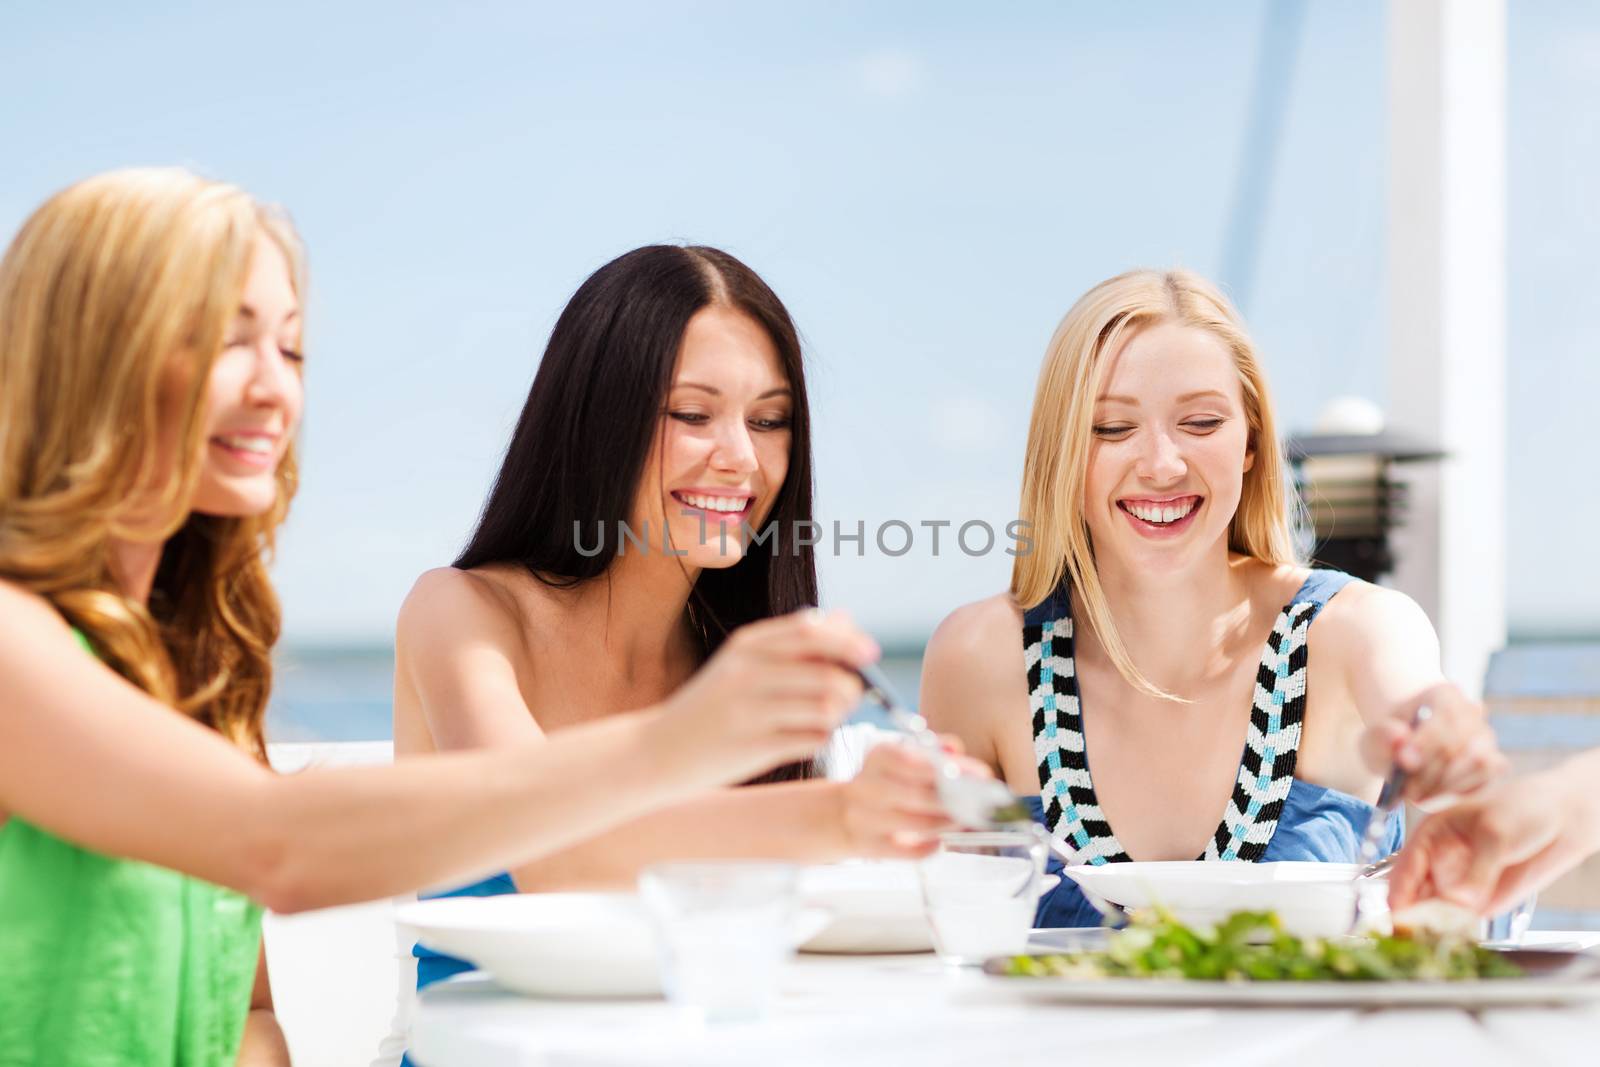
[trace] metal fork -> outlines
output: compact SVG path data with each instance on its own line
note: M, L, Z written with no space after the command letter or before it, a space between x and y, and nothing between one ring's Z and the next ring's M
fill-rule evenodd
M879 667L870 664L857 669L865 685L865 696L884 709L893 724L923 750L938 774L938 790L941 801L956 821L975 828L1014 828L1019 824L1034 825L1030 814L1001 782L965 774L944 749L939 739L922 716L906 706Z
M1386 871L1391 858L1379 859L1389 823L1389 816L1402 805L1402 796L1411 775L1396 764L1392 766L1364 830L1356 858L1358 870L1351 883L1354 900L1353 912L1349 927L1349 932L1355 932L1359 927L1363 916L1365 895L1360 883ZM1431 709L1426 705L1421 705L1411 719L1411 726L1414 731L1431 717Z
M865 686L865 696L883 709L897 728L911 738L926 754L936 769L940 800L956 821L970 827L985 829L1007 829L1031 832L1069 867L1088 862L1083 855L1070 849L1033 820L1027 809L1002 782L963 773L921 715L909 709L899 697L883 672L875 664L857 668ZM1091 897L1091 903L1104 912L1103 903Z

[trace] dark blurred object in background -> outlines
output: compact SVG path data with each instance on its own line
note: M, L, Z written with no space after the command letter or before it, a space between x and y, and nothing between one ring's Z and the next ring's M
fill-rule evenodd
M1352 397L1333 401L1318 420L1318 430L1289 437L1286 449L1295 473L1298 490L1306 505L1314 543L1312 560L1374 583L1393 569L1394 561L1388 533L1405 521L1406 487L1389 477L1392 464L1436 461L1444 455L1437 447L1404 434L1382 428L1382 413L1370 403Z

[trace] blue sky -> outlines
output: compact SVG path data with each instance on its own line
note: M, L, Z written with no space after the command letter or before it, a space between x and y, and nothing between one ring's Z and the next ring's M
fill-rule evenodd
M430 5L288 3L8 6L0 15L0 228L8 234L52 190L96 170L133 163L185 163L288 206L312 251L305 479L276 567L291 643L384 640L414 575L450 559L470 528L555 316L581 278L612 256L648 241L687 240L726 247L760 271L790 306L808 343L817 431L819 510L824 522L983 518L1000 527L1014 513L1027 415L1042 347L1063 311L1094 281L1136 264L1220 271L1264 12L1263 4L819 4L643 3ZM1600 212L1592 192L1600 151L1600 10L1578 3L1510 5L1511 612L1517 630L1600 633L1600 595L1575 583L1563 559L1582 558L1599 517L1584 432L1600 378L1594 297ZM1287 102L1282 147L1266 186L1258 284L1244 297L1289 429L1307 426L1330 395L1385 396L1383 3L1312 2ZM926 551L824 560L824 594L890 639L920 639L950 607L1002 587L1009 559Z

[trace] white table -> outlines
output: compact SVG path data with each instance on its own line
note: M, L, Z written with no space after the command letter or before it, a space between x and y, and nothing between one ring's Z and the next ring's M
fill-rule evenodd
M412 1057L422 1067L632 1067L770 1067L789 1064L833 1067L959 1064L977 1067L1179 1064L1225 1067L1370 1067L1380 1064L1518 1067L1600 1064L1600 1009L1391 1010L1071 1006L1031 1003L975 972L946 968L932 955L859 957L800 956L788 971L778 1006L761 1022L697 1028L663 1001L561 1001L526 998L503 992L484 976L470 975L424 990L413 1022ZM1543 932L1529 936L1530 943L1563 941L1600 945L1600 933Z

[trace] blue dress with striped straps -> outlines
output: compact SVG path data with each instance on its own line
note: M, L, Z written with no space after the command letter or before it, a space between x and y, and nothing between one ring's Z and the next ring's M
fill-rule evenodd
M1341 572L1316 568L1277 618L1259 664L1248 733L1232 793L1218 826L1198 861L1354 861L1362 834L1375 807L1352 795L1301 780L1294 775L1305 710L1309 628L1319 611L1352 577ZM1023 633L1040 793L1024 798L1037 821L1091 864L1130 860L1101 811L1090 776L1073 655L1073 625L1066 586L1025 614ZM1041 898L1035 925L1043 927L1097 926L1102 919L1070 878ZM1399 848L1403 837L1402 817L1391 814L1385 845L1388 852ZM1059 873L1061 862L1052 858L1051 870Z

